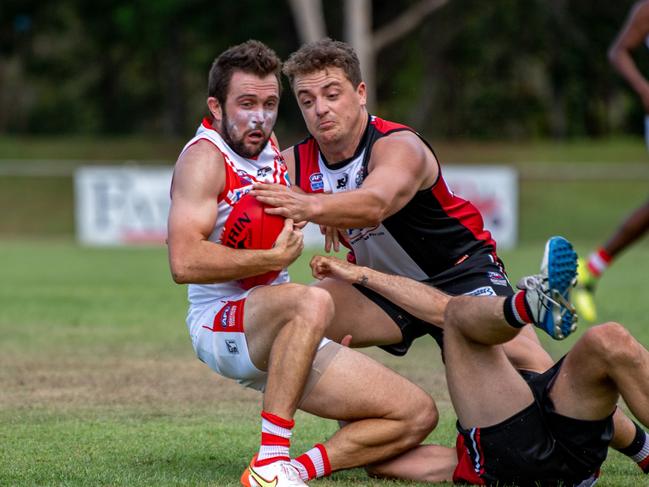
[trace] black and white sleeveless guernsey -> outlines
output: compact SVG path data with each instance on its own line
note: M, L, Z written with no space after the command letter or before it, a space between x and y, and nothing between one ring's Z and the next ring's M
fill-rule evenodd
M348 230L348 235L357 263L384 272L406 276L420 281L424 281L452 267L480 249L486 249L495 255L496 245L489 232L484 229L482 216L473 204L454 194L445 183L440 167L438 178L431 187L418 191L404 207L375 227ZM370 116L367 128L353 156L346 160L332 164L325 160L315 139L311 136L294 146L296 184L303 190L310 193L331 192L335 193L360 188L368 172L368 165L374 143L381 138L400 131L410 131L421 137L410 127ZM427 147L432 151L429 144L422 138Z
M375 227L347 230L356 263L387 273L405 276L432 285L449 294L494 295L508 296L513 293L501 263L496 254L496 245L489 232L484 229L482 216L474 205L453 193L446 184L440 166L437 180L428 188L418 191L404 207ZM309 137L294 146L296 184L308 193L337 192L352 190L361 187L366 176L373 146L378 139L400 131L414 132L434 154L429 144L410 127L370 116L366 130L353 156L346 160L331 164L325 160L314 137ZM429 333L442 348L442 329L415 317L377 293L365 287L354 285L358 290L384 310L403 332L401 343L380 346L393 355L405 355L414 339Z

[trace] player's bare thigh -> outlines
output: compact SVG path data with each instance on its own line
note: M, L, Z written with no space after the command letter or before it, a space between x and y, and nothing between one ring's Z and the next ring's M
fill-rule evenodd
M365 296L351 285L346 283L330 279L325 279L311 285L318 288L326 289L333 298L335 305L335 312L334 317L326 332L327 337L338 342L347 335L352 335L351 347L364 347L378 345L384 345L400 343L403 339L400 329L396 324L380 307Z
M609 375L612 371L610 362L608 358L616 353L615 348L620 347L629 349L633 348L633 342L625 343L629 335L620 330L621 326L608 324L590 328L577 342L566 356L550 392L555 408L559 413L576 419L593 420L601 419L609 415L615 407L618 397L618 391L611 381Z
M326 333L327 337L338 342L346 335L352 335L351 346L357 347L394 344L402 342L402 334L395 322L381 308L352 286L346 283L329 279L325 279L313 285L327 290L333 297L336 309L334 317ZM518 369L542 372L552 366L554 362L550 356L543 348L532 326L528 324L516 338L505 345L505 350L511 362Z
M541 373L553 366L554 362L550 355L543 348L532 325L526 325L516 337L503 345L503 347L507 356L516 369L536 372Z
M449 327L444 331L444 352L448 387L458 417L465 428L474 427L484 427L500 423L533 402L533 395L528 385L514 368L505 354L503 347L483 345L468 339L457 328ZM485 408L486 403L489 407Z
M274 340L280 329L290 321L298 319L313 322L326 321L331 315L332 300L329 294L320 289L314 288L300 284L289 283L272 286L261 286L253 289L246 300L244 311L244 330L252 362L261 370L267 370L267 363Z

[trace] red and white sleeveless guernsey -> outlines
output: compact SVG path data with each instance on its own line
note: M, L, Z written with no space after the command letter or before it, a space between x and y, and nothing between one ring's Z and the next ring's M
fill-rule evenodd
M438 178L431 187L418 191L404 207L374 228L348 229L348 235L357 263L384 272L406 276L421 281L434 276L450 268L478 250L487 250L495 256L496 246L489 231L485 230L482 216L474 205L454 194L443 180L441 167ZM410 131L421 137L410 127L370 116L366 130L352 158L335 163L328 163L320 151L316 140L311 136L294 146L294 152L296 168L295 183L306 192L312 193L348 191L361 187L368 172L368 165L374 143L379 139L399 131ZM425 140L420 139L432 150Z
M207 140L222 154L225 162L225 185L223 190L218 196L218 217L213 230L209 237L210 241L220 244L224 225L234 204L244 195L251 190L253 182L275 183L290 186L287 168L279 149L270 139L257 158L245 158L233 151L216 130L212 126L210 120L206 118L198 128L195 136L186 144L181 153L200 140ZM188 289L188 297L191 306L200 306L211 303L222 298L242 293L243 289L235 280L223 283L211 284L189 284ZM289 281L288 273L285 268L271 284L285 283Z

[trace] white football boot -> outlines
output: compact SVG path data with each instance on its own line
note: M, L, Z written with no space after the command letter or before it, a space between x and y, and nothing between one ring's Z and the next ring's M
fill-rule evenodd
M576 283L577 267L577 255L569 241L562 237L550 237L546 244L539 274L522 278L517 285L519 289L527 291L525 298L531 312L533 324L547 333L555 339L560 340L571 334L576 328L577 317L575 309L570 301L570 292Z
M286 461L278 461L259 467L254 466L256 455L243 473L240 480L243 487L309 487L302 481L296 468Z

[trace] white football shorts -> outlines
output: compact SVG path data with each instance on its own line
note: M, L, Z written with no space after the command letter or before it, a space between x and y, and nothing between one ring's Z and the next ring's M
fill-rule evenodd
M219 300L209 305L190 308L187 318L187 324L191 338L193 347L198 358L218 374L235 380L242 385L263 392L267 378L267 373L255 367L250 357L244 330L244 302L252 289ZM331 341L324 337L318 346L318 350Z

